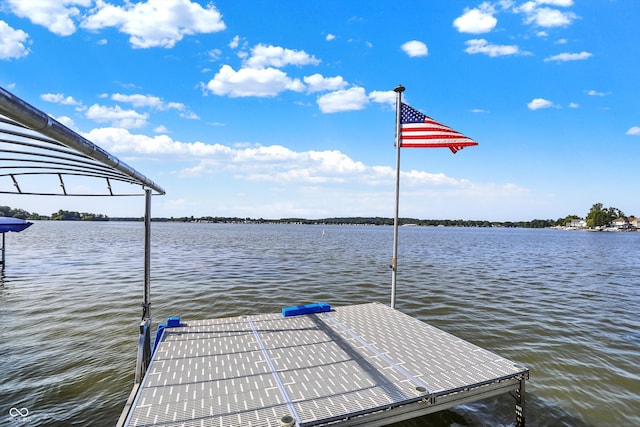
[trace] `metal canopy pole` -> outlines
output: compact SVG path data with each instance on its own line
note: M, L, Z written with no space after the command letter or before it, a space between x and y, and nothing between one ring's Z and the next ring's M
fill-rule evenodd
M151 322L150 304L151 306L150 295L150 239L151 207L150 209L151 201L151 189L145 189L145 216L144 221L145 227L144 250L144 289L143 312L143 320L147 319Z
M393 236L393 252L391 264L392 273L391 296L390 307L395 308L396 287L397 265L398 228L399 216L399 193L400 171L400 148L401 104L402 93L405 89L402 85L398 85L394 90L397 94L396 107L396 119L395 142L395 146L397 151L396 172L395 205L394 227Z
M144 225L145 229L144 250L144 291L142 307L143 311L139 331L139 342L136 369L135 378L135 383L140 385L150 363L151 357L151 339L152 319L150 309L151 304L150 297L150 246L151 200L151 189L145 189L145 212Z

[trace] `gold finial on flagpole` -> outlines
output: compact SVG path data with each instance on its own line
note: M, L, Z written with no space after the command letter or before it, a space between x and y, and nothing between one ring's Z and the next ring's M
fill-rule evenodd
M400 93L405 91L405 87L401 85L398 85L394 90L395 92Z

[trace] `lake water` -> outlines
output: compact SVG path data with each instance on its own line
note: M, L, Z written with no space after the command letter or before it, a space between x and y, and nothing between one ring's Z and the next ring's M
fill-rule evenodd
M557 230L401 227L398 258L397 309L530 368L531 377L527 384L527 426L640 426L640 233L597 233ZM114 425L133 384L143 285L143 223L97 223L37 222L23 233L7 233L7 264L0 281L0 425L33 426ZM326 301L334 306L371 302L390 303L392 227L193 224L152 223L152 312L155 324L175 315L190 319L277 312L284 306ZM514 419L514 399L505 395L402 423L395 426L510 426ZM29 411L18 414L10 408Z

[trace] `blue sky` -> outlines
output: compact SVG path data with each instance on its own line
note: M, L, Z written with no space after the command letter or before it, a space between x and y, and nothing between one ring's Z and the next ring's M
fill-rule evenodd
M635 0L423 1L410 3L394 1L225 1L157 0L120 2L109 0L4 0L0 2L0 85L98 144L164 187L168 194L153 199L152 216L232 216L257 218L359 216L393 217L395 180L395 85L406 86L403 99L414 108L480 142L453 155L448 149L402 149L400 217L506 220L556 219L573 213L584 217L594 203L617 207L629 215L640 215L638 159L640 148L640 2ZM1 204L45 214L64 209L124 216L144 214L143 200L127 198L82 198L2 196Z

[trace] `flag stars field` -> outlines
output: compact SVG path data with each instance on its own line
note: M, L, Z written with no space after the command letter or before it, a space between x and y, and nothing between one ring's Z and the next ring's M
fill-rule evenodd
M6 0L0 6L0 85L113 153L163 186L168 195L154 200L153 216L323 217L336 216L393 216L395 111L395 86L403 84L406 114L414 114L419 126L447 124L438 131L460 132L452 151L465 146L465 134L480 145L452 156L447 150L406 150L403 155L401 184L404 190L399 215L420 218L479 219L511 221L558 218L571 214L584 216L594 201L618 207L628 214L640 215L640 203L631 188L637 177L637 149L640 144L640 108L636 75L640 75L639 27L640 3L620 0L512 0L415 3L408 14L405 3L384 0L364 9L357 2L313 1L282 8L254 0L242 3L187 0L102 1ZM114 216L141 215L139 204L123 199L97 200L3 196L2 204L44 214L63 209L94 212ZM413 143L430 144L424 134ZM12 184L0 178L0 189Z

